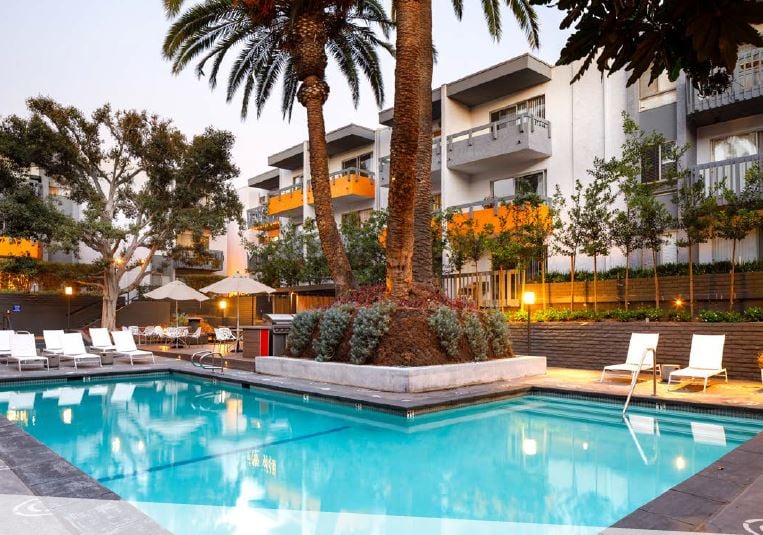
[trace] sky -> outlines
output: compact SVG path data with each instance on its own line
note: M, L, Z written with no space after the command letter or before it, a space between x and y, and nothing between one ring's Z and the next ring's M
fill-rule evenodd
M285 120L280 113L280 92L274 93L260 118L253 111L245 121L240 118L241 97L226 103L223 83L212 91L205 80L197 78L192 67L177 76L171 74L170 65L161 55L161 45L169 24L163 12L161 0L38 0L25 2L5 0L0 3L0 73L0 116L26 113L25 100L32 96L45 95L88 112L107 102L117 109L142 109L171 119L189 137L209 126L230 131L237 137L232 156L241 172L236 185L245 185L248 178L267 170L267 157L307 138L304 109L296 102L291 123ZM530 50L510 11L503 9L504 30L502 40L497 43L487 34L479 0L467 0L463 20L459 22L453 14L451 0L433 0L434 39L438 54L433 83L436 87ZM326 78L332 90L325 107L327 131L352 123L374 128L378 126L378 109L368 85L361 86L361 103L354 110L346 82L331 64ZM532 53L551 64L555 62L567 35L559 30L560 11L549 8L538 8L541 32L541 48ZM386 98L383 108L393 106L394 61L386 55L382 60ZM222 69L220 78L225 81L228 72Z

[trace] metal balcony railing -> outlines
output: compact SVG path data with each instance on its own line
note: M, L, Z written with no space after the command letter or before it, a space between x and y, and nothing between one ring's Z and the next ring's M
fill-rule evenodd
M278 217L269 214L267 205L262 205L257 207L247 210L247 228L262 227L270 226L279 223Z
M687 114L692 114L722 107L731 104L763 96L763 48L757 48L739 54L730 87L725 91L718 94L703 96L689 83L687 87Z
M217 250L208 250L201 254L193 250L184 250L179 252L174 262L176 269L187 269L205 271L217 271L222 269L224 257L223 251Z
M690 178L693 182L700 181L705 184L706 191L716 191L724 182L726 187L737 193L741 192L745 185L745 176L749 170L756 165L763 169L763 154L754 155L734 158L716 162L711 162L697 165L690 169Z
M531 114L524 114L514 117L510 117L472 128L447 136L447 143L449 148L454 143L465 140L472 146L474 138L484 136L489 134L494 140L498 139L500 130L511 128L515 128L518 133L523 133L527 131L533 133L539 129L547 133L549 139L551 135L551 125L549 121Z

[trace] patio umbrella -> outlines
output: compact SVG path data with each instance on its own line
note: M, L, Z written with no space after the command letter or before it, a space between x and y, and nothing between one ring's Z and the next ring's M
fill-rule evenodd
M176 327L178 327L178 301L188 301L192 300L199 301L205 301L209 299L208 297L196 290L188 286L180 280L176 280L147 293L143 296L157 300L166 299L175 300Z
M226 294L235 294L237 298L236 319L236 323L237 337L240 331L240 316L239 311L240 295L263 294L270 294L276 290L248 276L242 275L238 272L235 275L228 277L210 285L200 289L200 291L205 293ZM238 340L237 342L237 351L238 349Z

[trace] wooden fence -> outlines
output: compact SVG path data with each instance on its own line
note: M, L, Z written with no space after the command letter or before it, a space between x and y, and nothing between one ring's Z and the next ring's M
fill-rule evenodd
M467 299L472 300L480 307L506 308L519 306L522 281L520 274L517 270L499 270L482 272L444 275L442 279L442 287L447 296L453 299Z

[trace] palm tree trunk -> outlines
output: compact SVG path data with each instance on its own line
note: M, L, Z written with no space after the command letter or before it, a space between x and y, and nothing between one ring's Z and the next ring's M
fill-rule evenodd
M394 0L397 22L395 82L395 123L391 139L390 189L388 207L387 264L386 283L387 293L393 298L402 298L409 294L413 283L412 261L414 244L413 224L417 180L416 169L420 126L421 88L420 79L421 39L419 34L420 0Z
M625 258L626 262L625 271L625 279L624 300L624 307L626 311L629 309L629 263L630 251L626 251Z
M730 286L729 307L729 311L733 311L734 303L735 279L736 255L737 241L735 238L732 242L732 262L730 276Z
M432 107L427 103L431 102L433 60L432 53L432 11L431 0L420 0L420 9L419 30L421 59L419 63L421 100L420 115L420 127L416 167L417 181L415 196L414 226L413 276L414 282L433 286L432 229L431 170L432 146Z
M302 82L297 95L299 102L306 108L308 130L310 171L317 225L322 250L334 281L337 295L343 295L355 286L353 275L335 220L331 198L323 107L329 93L329 86L324 80L327 61L325 50L327 36L321 14L305 14L295 21L292 35L297 74Z
M574 309L574 295L575 273L575 257L574 255L570 257L571 272L570 273L570 290L571 294L570 299L570 310L573 311Z
M594 265L593 282L594 304L594 312L597 313L598 311L598 299L597 290L598 274L597 261L598 255L594 254L593 257Z
M655 308L660 308L660 295L659 280L657 268L657 250L652 248L653 266L654 287L655 295Z

